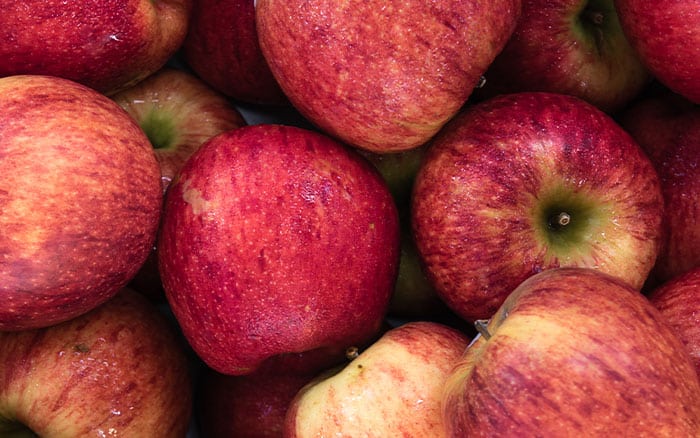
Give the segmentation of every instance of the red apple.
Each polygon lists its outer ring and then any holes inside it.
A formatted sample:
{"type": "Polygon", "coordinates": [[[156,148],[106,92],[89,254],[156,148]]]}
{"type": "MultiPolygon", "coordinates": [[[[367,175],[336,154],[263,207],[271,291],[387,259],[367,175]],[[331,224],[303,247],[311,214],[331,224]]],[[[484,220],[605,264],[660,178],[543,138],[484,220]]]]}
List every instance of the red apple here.
{"type": "Polygon", "coordinates": [[[94,0],[90,3],[55,0],[29,0],[20,2],[4,2],[0,16],[0,27],[3,36],[0,40],[0,76],[31,74],[58,76],[76,81],[106,94],[110,94],[134,84],[160,69],[179,48],[185,38],[191,7],[191,0],[126,0],[118,1],[94,0]]]}
{"type": "Polygon", "coordinates": [[[579,97],[608,112],[614,112],[623,107],[641,92],[650,81],[650,75],[627,40],[620,26],[612,0],[523,0],[522,15],[514,32],[503,50],[496,58],[486,73],[486,84],[478,93],[489,97],[499,93],[527,91],[542,91],[564,93],[579,97]]]}
{"type": "Polygon", "coordinates": [[[422,321],[413,321],[390,330],[335,374],[322,375],[301,389],[288,408],[283,437],[370,436],[437,437],[444,436],[445,427],[443,423],[441,407],[443,386],[452,369],[459,360],[468,344],[468,338],[459,331],[438,323],[422,321]]]}
{"type": "Polygon", "coordinates": [[[286,413],[292,401],[300,389],[310,382],[320,372],[332,365],[328,363],[317,363],[302,360],[297,357],[277,357],[266,362],[250,374],[238,376],[224,375],[206,367],[199,385],[199,393],[197,399],[199,433],[204,437],[213,438],[226,438],[234,436],[238,438],[279,438],[282,434],[286,413]]]}
{"type": "Polygon", "coordinates": [[[208,366],[224,374],[249,374],[267,359],[281,354],[314,351],[320,354],[343,354],[346,348],[368,341],[380,328],[395,281],[399,254],[399,217],[389,191],[376,169],[356,152],[322,134],[297,127],[263,124],[238,128],[210,139],[189,159],[168,191],[159,240],[158,259],[167,299],[190,344],[208,366]]]}
{"type": "Polygon", "coordinates": [[[438,293],[455,312],[468,320],[489,318],[517,285],[528,277],[545,269],[562,266],[581,266],[594,268],[619,277],[635,288],[641,288],[653,266],[661,245],[663,202],[658,175],[649,159],[631,136],[602,111],[578,98],[561,94],[527,92],[500,96],[469,107],[435,138],[416,178],[413,195],[412,222],[416,244],[429,276],[438,293]]]}
{"type": "Polygon", "coordinates": [[[138,293],[124,289],[109,301],[87,313],[69,321],[46,328],[12,332],[0,332],[0,436],[87,437],[145,436],[156,438],[184,437],[189,424],[192,406],[192,389],[188,359],[172,324],[138,293]]]}
{"type": "Polygon", "coordinates": [[[255,17],[255,0],[198,0],[192,14],[188,33],[183,45],[183,53],[185,61],[203,80],[219,91],[236,100],[255,104],[276,105],[288,104],[287,100],[272,74],[259,46],[255,17]]]}
{"type": "Polygon", "coordinates": [[[164,192],[175,177],[184,163],[200,145],[210,138],[220,133],[246,125],[244,118],[235,106],[223,95],[211,88],[195,76],[185,71],[168,67],[157,72],[134,86],[120,92],[110,97],[134,118],[150,140],[161,168],[161,176],[164,192]]]}
{"type": "Polygon", "coordinates": [[[700,267],[697,267],[664,283],[652,290],[649,296],[650,301],[660,312],[683,343],[692,359],[697,372],[700,373],[700,267]]]}
{"type": "Polygon", "coordinates": [[[620,122],[647,153],[659,174],[666,207],[664,217],[666,225],[667,236],[656,263],[650,280],[651,286],[670,280],[695,267],[700,266],[700,224],[697,219],[700,213],[700,108],[681,96],[663,92],[644,98],[625,110],[620,116],[620,122]]]}
{"type": "Polygon", "coordinates": [[[700,103],[700,10],[696,0],[680,0],[661,3],[645,0],[613,0],[623,30],[632,46],[637,51],[640,58],[655,77],[661,82],[677,93],[696,103],[700,103]]]}
{"type": "Polygon", "coordinates": [[[560,268],[545,271],[526,280],[511,294],[453,370],[445,386],[444,415],[450,437],[479,436],[640,436],[694,437],[700,435],[700,383],[688,353],[665,319],[644,296],[619,279],[589,268],[560,268]]]}
{"type": "Polygon", "coordinates": [[[258,0],[256,4],[257,29],[262,51],[274,76],[292,104],[308,119],[325,132],[357,147],[378,152],[400,151],[419,146],[433,136],[463,105],[489,65],[511,35],[520,12],[520,0],[427,2],[415,0],[390,2],[357,0],[345,2],[296,0],[280,1],[258,0]]]}
{"type": "Polygon", "coordinates": [[[58,77],[19,75],[0,79],[0,175],[0,204],[2,211],[0,218],[0,292],[3,302],[0,312],[0,330],[38,328],[70,319],[88,311],[110,298],[134,276],[152,249],[158,227],[162,202],[160,172],[152,147],[143,132],[128,114],[114,102],[88,87],[58,77]]]}

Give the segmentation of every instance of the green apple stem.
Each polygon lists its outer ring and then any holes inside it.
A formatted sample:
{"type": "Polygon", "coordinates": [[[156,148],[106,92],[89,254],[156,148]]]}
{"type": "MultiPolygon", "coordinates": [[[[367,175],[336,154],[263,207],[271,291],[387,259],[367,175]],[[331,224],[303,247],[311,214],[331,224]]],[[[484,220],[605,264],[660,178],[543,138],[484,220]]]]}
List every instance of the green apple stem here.
{"type": "Polygon", "coordinates": [[[568,225],[571,221],[571,215],[566,212],[561,212],[549,218],[549,226],[553,229],[557,230],[562,228],[568,225]]]}
{"type": "Polygon", "coordinates": [[[488,326],[489,320],[485,319],[480,319],[482,320],[475,320],[474,322],[474,326],[477,331],[485,340],[489,340],[491,338],[491,334],[488,329],[488,326]]]}

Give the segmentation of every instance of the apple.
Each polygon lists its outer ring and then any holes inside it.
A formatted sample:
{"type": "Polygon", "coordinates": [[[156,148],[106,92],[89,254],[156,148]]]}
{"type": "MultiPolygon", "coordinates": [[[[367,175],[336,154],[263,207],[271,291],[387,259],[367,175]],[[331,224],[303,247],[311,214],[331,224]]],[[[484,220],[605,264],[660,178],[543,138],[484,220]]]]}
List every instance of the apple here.
{"type": "Polygon", "coordinates": [[[700,265],[660,285],[651,291],[649,295],[649,300],[659,311],[685,346],[694,363],[696,371],[700,374],[700,265]]]}
{"type": "Polygon", "coordinates": [[[0,292],[3,302],[0,312],[0,330],[17,330],[43,327],[70,319],[86,312],[109,299],[135,275],[150,253],[157,233],[162,203],[162,193],[158,163],[148,139],[130,116],[112,100],[90,88],[63,78],[34,75],[18,75],[0,79],[0,158],[0,204],[2,211],[0,218],[0,292]]]}
{"type": "Polygon", "coordinates": [[[145,436],[156,438],[184,437],[189,424],[192,407],[192,385],[188,358],[173,325],[141,295],[132,290],[123,289],[111,299],[87,313],[66,322],[45,328],[0,333],[0,436],[78,437],[145,436]]]}
{"type": "Polygon", "coordinates": [[[700,214],[700,121],[700,107],[681,96],[664,90],[637,101],[619,115],[620,124],[629,132],[646,152],[655,166],[659,174],[666,207],[664,217],[667,235],[649,281],[652,287],[676,277],[700,265],[700,225],[696,219],[700,214]]]}
{"type": "Polygon", "coordinates": [[[288,101],[272,74],[259,46],[255,17],[255,0],[198,0],[194,9],[190,20],[188,33],[183,43],[182,52],[187,65],[203,80],[219,91],[236,100],[254,104],[273,105],[288,105],[288,101]]]}
{"type": "Polygon", "coordinates": [[[78,82],[105,94],[111,94],[136,83],[163,67],[181,46],[185,38],[193,0],[131,0],[117,1],[97,0],[90,3],[53,0],[43,1],[31,0],[20,2],[5,2],[0,20],[3,37],[0,41],[0,76],[27,74],[58,76],[78,82]]]}
{"type": "Polygon", "coordinates": [[[700,10],[696,1],[690,0],[681,0],[664,3],[661,8],[658,3],[644,0],[613,0],[623,30],[632,47],[637,51],[639,57],[655,78],[675,92],[696,103],[700,103],[700,30],[700,10]]]}
{"type": "Polygon", "coordinates": [[[415,177],[421,165],[427,149],[426,144],[412,149],[399,152],[382,154],[358,149],[379,171],[386,182],[393,196],[399,211],[401,226],[401,239],[400,258],[398,275],[394,291],[389,304],[388,315],[392,317],[414,319],[433,319],[444,315],[447,309],[424,272],[419,255],[417,251],[410,227],[410,198],[415,177]]]}
{"type": "Polygon", "coordinates": [[[225,437],[276,438],[282,436],[286,412],[297,393],[319,373],[339,363],[306,358],[301,355],[284,355],[272,358],[261,365],[257,370],[245,375],[227,375],[219,373],[209,368],[205,368],[198,386],[199,390],[196,401],[198,426],[201,436],[210,438],[225,437]]]}
{"type": "Polygon", "coordinates": [[[417,0],[387,2],[357,0],[345,2],[294,0],[283,1],[257,0],[256,5],[256,20],[260,46],[271,70],[281,88],[300,113],[324,132],[356,147],[377,152],[395,152],[419,146],[433,136],[465,103],[484,72],[511,35],[520,13],[520,0],[426,2],[417,0]]]}
{"type": "Polygon", "coordinates": [[[619,277],[635,288],[641,288],[655,262],[662,240],[663,199],[658,176],[652,164],[640,147],[610,116],[578,97],[544,92],[524,92],[499,96],[469,107],[434,139],[415,180],[412,207],[412,224],[416,245],[428,275],[442,299],[459,315],[470,321],[489,318],[516,286],[528,277],[543,270],[561,266],[581,266],[594,268],[619,277]]]}
{"type": "Polygon", "coordinates": [[[445,436],[441,408],[442,392],[446,379],[468,345],[468,339],[463,333],[440,323],[424,321],[413,321],[392,329],[335,374],[324,374],[315,379],[300,390],[288,408],[283,437],[355,436],[378,436],[434,437],[445,436]]]}
{"type": "Polygon", "coordinates": [[[582,98],[607,112],[612,113],[622,108],[642,91],[650,83],[651,76],[626,38],[621,28],[612,0],[560,0],[556,1],[524,0],[522,4],[522,14],[513,35],[487,71],[485,85],[477,94],[493,97],[497,94],[527,91],[542,91],[569,94],[582,98]]]}
{"type": "Polygon", "coordinates": [[[321,133],[297,127],[261,123],[227,132],[210,139],[191,156],[167,192],[158,246],[158,263],[168,302],[195,352],[210,368],[227,375],[250,374],[266,360],[277,355],[312,351],[319,355],[343,356],[348,347],[361,345],[375,335],[381,327],[396,278],[399,255],[399,222],[397,210],[386,184],[373,166],[358,153],[321,133]]]}
{"type": "Polygon", "coordinates": [[[643,295],[618,278],[594,269],[573,267],[546,270],[529,278],[516,288],[487,324],[481,326],[481,334],[470,346],[454,368],[445,385],[443,399],[445,421],[449,436],[649,436],[690,437],[700,434],[700,382],[688,354],[666,320],[643,295]]]}
{"type": "Polygon", "coordinates": [[[246,122],[236,107],[223,95],[189,72],[174,68],[166,67],[135,85],[110,97],[134,118],[150,140],[161,168],[161,180],[165,191],[184,163],[200,145],[210,138],[223,132],[245,126],[246,122]]]}

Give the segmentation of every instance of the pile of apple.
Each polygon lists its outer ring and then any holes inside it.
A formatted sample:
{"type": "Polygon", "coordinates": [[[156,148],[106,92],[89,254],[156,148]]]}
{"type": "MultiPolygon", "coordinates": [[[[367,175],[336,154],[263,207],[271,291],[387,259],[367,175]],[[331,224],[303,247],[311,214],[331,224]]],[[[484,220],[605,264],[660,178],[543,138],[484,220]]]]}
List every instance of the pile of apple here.
{"type": "Polygon", "coordinates": [[[77,2],[2,1],[0,32],[0,437],[227,437],[700,436],[700,11],[695,0],[664,3],[641,0],[344,1],[298,0],[137,0],[77,2]]]}

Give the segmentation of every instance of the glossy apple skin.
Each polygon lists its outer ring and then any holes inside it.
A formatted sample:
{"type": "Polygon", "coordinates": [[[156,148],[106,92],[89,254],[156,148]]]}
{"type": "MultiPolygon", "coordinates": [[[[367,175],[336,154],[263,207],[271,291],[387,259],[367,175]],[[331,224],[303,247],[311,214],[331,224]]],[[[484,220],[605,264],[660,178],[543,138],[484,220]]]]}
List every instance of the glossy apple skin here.
{"type": "Polygon", "coordinates": [[[158,227],[162,203],[159,167],[148,139],[130,117],[115,103],[92,89],[65,79],[41,76],[15,76],[0,79],[0,110],[3,116],[0,122],[0,204],[2,211],[0,218],[0,268],[2,307],[0,311],[0,331],[36,328],[64,321],[86,312],[110,298],[133,277],[151,251],[158,227]]]}
{"type": "Polygon", "coordinates": [[[161,170],[161,178],[164,192],[191,154],[208,139],[220,133],[246,125],[244,118],[232,103],[223,95],[192,74],[182,70],[166,67],[133,86],[110,97],[123,108],[148,132],[147,125],[152,114],[158,113],[172,131],[172,137],[167,144],[152,144],[161,170]]]}
{"type": "Polygon", "coordinates": [[[255,0],[198,0],[190,21],[188,33],[183,44],[183,53],[185,61],[203,80],[219,91],[236,100],[249,103],[268,105],[287,105],[289,102],[277,83],[259,46],[255,14],[255,0]]]}
{"type": "Polygon", "coordinates": [[[256,7],[257,26],[261,49],[275,77],[292,104],[308,119],[327,133],[357,147],[378,152],[389,152],[410,149],[426,142],[454,115],[467,99],[483,74],[512,32],[520,12],[520,0],[431,2],[417,1],[359,1],[339,2],[320,0],[308,1],[296,0],[288,1],[258,0],[256,7]]]}
{"type": "Polygon", "coordinates": [[[438,437],[445,436],[441,410],[442,390],[446,379],[468,345],[468,338],[461,332],[439,323],[424,321],[413,321],[390,330],[335,375],[322,375],[301,389],[291,404],[287,413],[284,436],[291,438],[326,436],[373,436],[438,437]]]}
{"type": "Polygon", "coordinates": [[[399,257],[399,218],[389,190],[374,167],[354,151],[318,132],[290,126],[264,124],[244,127],[219,135],[207,142],[190,158],[167,193],[158,249],[159,268],[168,300],[192,347],[208,366],[224,374],[247,374],[257,368],[262,361],[279,354],[313,351],[344,355],[346,348],[366,342],[379,330],[394,285],[399,257]]]}
{"type": "Polygon", "coordinates": [[[0,39],[0,76],[23,74],[39,74],[63,77],[81,83],[106,94],[110,94],[134,84],[160,69],[177,50],[185,38],[192,0],[96,0],[87,5],[83,2],[66,2],[59,0],[30,0],[21,2],[5,2],[0,20],[3,38],[0,39]]]}
{"type": "Polygon", "coordinates": [[[588,268],[560,268],[543,272],[526,280],[512,294],[488,324],[489,340],[481,336],[471,345],[450,376],[445,386],[445,420],[449,427],[449,436],[697,436],[700,431],[700,384],[689,355],[663,315],[658,312],[644,296],[618,279],[588,268]]]}
{"type": "Polygon", "coordinates": [[[40,436],[115,436],[184,437],[189,424],[192,406],[192,390],[189,363],[181,338],[176,337],[175,326],[142,296],[131,289],[123,289],[109,301],[87,313],[64,323],[41,329],[12,332],[0,332],[0,435],[8,434],[9,421],[22,423],[40,436]]]}
{"type": "Polygon", "coordinates": [[[700,107],[679,95],[662,91],[657,94],[638,101],[622,113],[619,118],[620,122],[647,153],[659,174],[666,207],[664,218],[667,235],[665,239],[650,280],[652,285],[668,281],[700,265],[700,223],[696,220],[700,213],[700,137],[700,107]]]}
{"type": "Polygon", "coordinates": [[[528,91],[543,91],[570,94],[581,98],[611,114],[623,107],[641,92],[652,78],[621,30],[612,0],[559,0],[555,1],[523,0],[522,13],[515,31],[502,51],[496,58],[486,73],[486,84],[478,93],[492,98],[495,94],[528,91]],[[583,25],[594,25],[591,21],[598,19],[603,21],[594,28],[588,29],[583,25]]]}
{"type": "Polygon", "coordinates": [[[700,9],[695,1],[683,1],[665,2],[661,8],[658,3],[645,0],[615,0],[614,3],[623,29],[629,41],[652,74],[661,82],[677,93],[696,103],[700,103],[700,9]]]}
{"type": "Polygon", "coordinates": [[[659,179],[649,159],[629,135],[606,114],[579,98],[558,94],[532,92],[500,96],[468,108],[435,139],[416,178],[413,195],[412,222],[416,245],[436,291],[455,312],[468,320],[489,318],[513,289],[526,278],[545,269],[561,266],[587,266],[618,276],[636,288],[641,288],[653,265],[661,245],[663,205],[659,179]],[[581,220],[572,218],[584,231],[570,239],[564,233],[559,240],[548,228],[546,215],[550,206],[579,209],[581,220]]]}
{"type": "Polygon", "coordinates": [[[700,374],[700,267],[696,267],[660,285],[649,293],[649,300],[660,312],[685,346],[694,363],[696,371],[700,374]]]}

